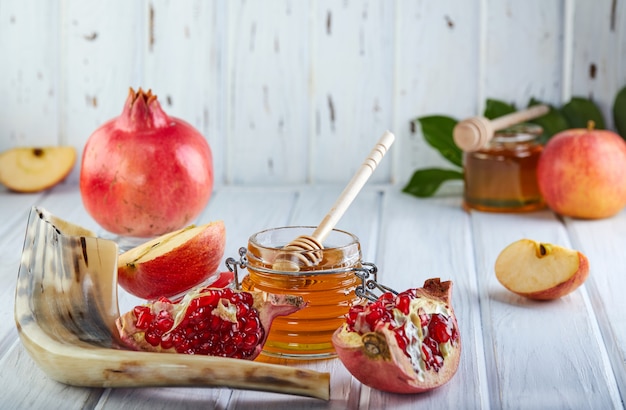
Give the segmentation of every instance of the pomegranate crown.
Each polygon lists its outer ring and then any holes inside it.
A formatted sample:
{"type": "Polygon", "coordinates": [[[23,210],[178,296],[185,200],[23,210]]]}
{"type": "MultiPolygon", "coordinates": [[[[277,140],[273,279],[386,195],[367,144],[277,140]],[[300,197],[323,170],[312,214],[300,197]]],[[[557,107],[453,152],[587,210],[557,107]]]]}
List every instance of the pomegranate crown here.
{"type": "Polygon", "coordinates": [[[152,93],[151,88],[146,92],[140,87],[136,92],[130,86],[128,96],[123,109],[122,113],[118,119],[118,123],[123,129],[159,128],[168,126],[171,122],[169,116],[164,112],[159,103],[156,95],[152,93]]]}

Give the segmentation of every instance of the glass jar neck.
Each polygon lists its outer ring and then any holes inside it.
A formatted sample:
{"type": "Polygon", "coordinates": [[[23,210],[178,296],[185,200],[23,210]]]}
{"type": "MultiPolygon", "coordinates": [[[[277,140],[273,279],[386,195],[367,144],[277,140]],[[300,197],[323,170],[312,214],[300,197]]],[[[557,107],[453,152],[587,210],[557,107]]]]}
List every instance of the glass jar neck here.
{"type": "Polygon", "coordinates": [[[299,250],[284,250],[285,246],[301,235],[311,235],[316,227],[306,226],[292,226],[290,227],[273,228],[256,233],[249,238],[246,256],[249,267],[270,273],[293,274],[313,273],[318,274],[349,270],[360,264],[362,255],[359,241],[356,236],[345,231],[333,229],[323,243],[323,249],[315,251],[299,250]],[[273,267],[278,258],[287,258],[296,260],[301,256],[308,259],[306,255],[312,252],[318,252],[321,259],[319,263],[309,266],[301,266],[297,272],[278,270],[273,267]]]}

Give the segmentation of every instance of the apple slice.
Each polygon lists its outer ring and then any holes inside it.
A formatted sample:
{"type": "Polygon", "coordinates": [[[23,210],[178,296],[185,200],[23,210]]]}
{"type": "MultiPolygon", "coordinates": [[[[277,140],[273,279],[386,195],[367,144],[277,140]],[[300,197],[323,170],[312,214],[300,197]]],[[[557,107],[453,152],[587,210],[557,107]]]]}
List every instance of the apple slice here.
{"type": "Polygon", "coordinates": [[[64,180],[73,168],[76,161],[76,150],[70,146],[51,146],[47,147],[18,147],[10,149],[0,154],[0,182],[13,191],[28,193],[41,191],[49,188],[64,180]]]}
{"type": "Polygon", "coordinates": [[[218,268],[225,249],[225,227],[223,221],[217,221],[199,226],[190,226],[161,236],[129,250],[120,255],[118,259],[118,284],[128,292],[138,297],[149,300],[155,299],[162,296],[172,298],[202,283],[213,275],[219,274],[218,268]]]}
{"type": "Polygon", "coordinates": [[[509,290],[519,295],[533,299],[544,300],[556,299],[573,291],[585,282],[588,276],[589,270],[588,258],[579,251],[548,243],[543,243],[529,239],[522,239],[512,243],[502,250],[495,263],[495,274],[500,283],[509,290]]]}

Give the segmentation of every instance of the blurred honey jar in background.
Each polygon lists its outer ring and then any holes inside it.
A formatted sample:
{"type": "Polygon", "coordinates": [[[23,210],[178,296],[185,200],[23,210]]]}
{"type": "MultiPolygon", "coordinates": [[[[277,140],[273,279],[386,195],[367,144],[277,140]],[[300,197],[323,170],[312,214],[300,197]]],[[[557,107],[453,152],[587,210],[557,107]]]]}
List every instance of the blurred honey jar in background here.
{"type": "Polygon", "coordinates": [[[464,199],[463,204],[465,208],[491,212],[526,212],[545,208],[545,202],[539,190],[536,170],[543,147],[540,139],[543,133],[542,126],[524,122],[539,117],[550,111],[547,105],[538,105],[491,120],[484,117],[472,117],[457,123],[453,132],[455,144],[464,152],[463,160],[464,172],[464,199]]]}
{"type": "Polygon", "coordinates": [[[540,126],[532,124],[518,124],[495,133],[492,139],[482,148],[478,150],[464,153],[464,206],[482,211],[499,212],[525,212],[544,208],[545,204],[538,187],[536,175],[536,169],[543,147],[539,140],[543,131],[540,126]]]}

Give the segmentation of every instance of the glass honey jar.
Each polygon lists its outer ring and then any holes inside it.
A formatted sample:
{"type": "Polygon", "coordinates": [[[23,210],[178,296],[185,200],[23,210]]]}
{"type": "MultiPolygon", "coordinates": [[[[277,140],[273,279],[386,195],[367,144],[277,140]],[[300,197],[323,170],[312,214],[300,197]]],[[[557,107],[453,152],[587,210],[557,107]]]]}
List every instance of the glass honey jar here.
{"type": "Polygon", "coordinates": [[[540,140],[543,130],[539,125],[523,123],[496,132],[491,140],[482,148],[476,151],[464,152],[464,207],[482,211],[495,212],[525,212],[545,208],[545,203],[538,188],[536,172],[537,166],[543,147],[540,140]]]}
{"type": "Polygon", "coordinates": [[[333,229],[325,240],[321,251],[321,261],[313,266],[301,266],[297,272],[277,270],[275,262],[281,257],[285,257],[285,252],[297,254],[308,251],[285,251],[283,248],[294,239],[302,235],[311,235],[316,227],[293,226],[265,230],[252,235],[249,239],[247,249],[241,248],[242,266],[246,268],[248,273],[241,282],[241,290],[258,290],[276,294],[288,294],[302,297],[307,304],[304,309],[286,316],[280,316],[274,319],[263,351],[263,355],[292,359],[314,359],[335,357],[335,353],[331,340],[333,333],[345,322],[345,315],[351,306],[362,301],[355,291],[361,281],[356,273],[362,269],[362,255],[359,240],[355,235],[341,230],[333,229]]]}

